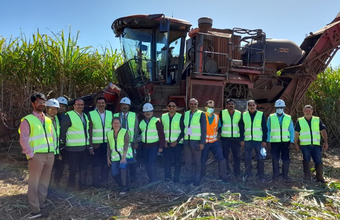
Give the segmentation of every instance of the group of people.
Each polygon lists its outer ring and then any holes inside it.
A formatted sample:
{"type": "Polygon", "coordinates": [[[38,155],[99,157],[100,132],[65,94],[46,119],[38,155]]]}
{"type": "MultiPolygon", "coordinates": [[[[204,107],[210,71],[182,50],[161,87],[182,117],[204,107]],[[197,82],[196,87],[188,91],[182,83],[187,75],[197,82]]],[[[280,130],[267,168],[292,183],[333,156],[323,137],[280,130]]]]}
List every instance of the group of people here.
{"type": "Polygon", "coordinates": [[[153,115],[154,109],[152,103],[145,103],[142,110],[144,117],[139,122],[138,115],[134,112],[130,111],[131,101],[127,96],[120,100],[120,112],[114,113],[106,109],[106,101],[104,97],[100,97],[95,100],[96,108],[88,114],[84,113],[84,100],[76,99],[73,106],[73,110],[67,111],[69,101],[64,97],[46,100],[44,94],[36,93],[31,96],[33,112],[23,118],[19,129],[21,146],[28,159],[29,174],[28,185],[28,201],[33,217],[40,217],[44,215],[41,210],[44,206],[53,168],[55,186],[59,187],[65,164],[68,163],[69,171],[67,186],[74,189],[76,185],[76,176],[78,172],[79,189],[86,188],[87,170],[90,159],[92,166],[92,187],[101,187],[108,179],[109,173],[121,188],[120,195],[128,192],[128,183],[136,180],[136,150],[140,148],[144,165],[150,183],[157,181],[156,168],[157,156],[162,152],[164,159],[164,179],[168,182],[191,184],[198,186],[207,173],[207,161],[211,151],[218,164],[219,178],[226,182],[232,174],[236,177],[241,176],[240,161],[240,149],[244,148],[245,179],[252,176],[252,152],[255,151],[257,162],[257,175],[260,181],[266,182],[264,171],[264,161],[266,154],[266,149],[271,149],[273,170],[273,179],[277,180],[281,176],[286,182],[291,182],[289,175],[290,157],[289,152],[292,147],[302,151],[304,179],[311,180],[310,163],[311,156],[315,164],[317,181],[325,183],[321,153],[322,149],[328,150],[327,134],[325,126],[319,118],[314,116],[312,106],[306,105],[303,110],[304,116],[298,119],[294,128],[292,117],[284,113],[285,102],[279,99],[275,103],[276,112],[270,115],[267,120],[263,112],[257,110],[255,101],[250,99],[247,103],[247,110],[243,113],[236,109],[236,100],[228,99],[225,104],[226,108],[218,114],[214,113],[215,105],[214,100],[208,100],[205,105],[205,111],[198,110],[198,101],[193,97],[189,102],[189,110],[182,114],[177,112],[177,104],[175,100],[170,100],[167,104],[167,111],[159,119],[153,115]],[[183,181],[181,177],[182,154],[184,159],[185,169],[183,181]],[[233,172],[229,165],[229,154],[231,150],[233,159],[233,172]],[[282,162],[282,171],[280,175],[280,158],[282,162]],[[172,176],[172,163],[175,167],[172,176]],[[324,140],[321,146],[321,136],[324,140]]]}

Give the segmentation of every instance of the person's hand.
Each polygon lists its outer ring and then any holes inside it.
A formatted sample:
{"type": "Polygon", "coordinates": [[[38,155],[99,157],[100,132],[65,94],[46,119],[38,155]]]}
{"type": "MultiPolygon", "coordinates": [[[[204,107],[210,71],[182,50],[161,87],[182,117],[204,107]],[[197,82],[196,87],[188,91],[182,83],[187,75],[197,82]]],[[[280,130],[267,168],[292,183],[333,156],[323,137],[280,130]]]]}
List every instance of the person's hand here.
{"type": "Polygon", "coordinates": [[[267,142],[267,150],[268,152],[271,151],[271,143],[269,142],[267,142]]]}
{"type": "Polygon", "coordinates": [[[127,162],[126,158],[123,157],[120,161],[120,163],[127,163],[127,162]]]}
{"type": "Polygon", "coordinates": [[[158,151],[158,153],[162,153],[163,152],[163,148],[159,148],[158,151]]]}
{"type": "Polygon", "coordinates": [[[295,147],[296,151],[299,151],[300,149],[298,144],[295,144],[295,147]]]}
{"type": "Polygon", "coordinates": [[[174,147],[177,146],[178,142],[176,141],[175,141],[171,143],[170,146],[170,147],[174,147]]]}
{"type": "Polygon", "coordinates": [[[165,148],[169,147],[167,142],[165,142],[164,145],[165,148]]]}
{"type": "Polygon", "coordinates": [[[328,143],[323,143],[323,148],[322,146],[323,150],[327,151],[325,150],[328,150],[328,146],[329,148],[328,143]]]}
{"type": "Polygon", "coordinates": [[[267,142],[261,142],[262,149],[263,147],[264,149],[267,145],[267,142]]]}
{"type": "Polygon", "coordinates": [[[241,147],[244,147],[245,143],[246,142],[242,141],[240,143],[241,147]]]}
{"type": "Polygon", "coordinates": [[[111,163],[112,164],[109,158],[108,157],[107,162],[108,167],[110,167],[111,163]]]}
{"type": "Polygon", "coordinates": [[[89,148],[89,151],[90,155],[94,155],[94,149],[93,148],[89,148]]]}
{"type": "Polygon", "coordinates": [[[199,144],[200,151],[201,150],[205,149],[204,148],[204,144],[199,144]]]}

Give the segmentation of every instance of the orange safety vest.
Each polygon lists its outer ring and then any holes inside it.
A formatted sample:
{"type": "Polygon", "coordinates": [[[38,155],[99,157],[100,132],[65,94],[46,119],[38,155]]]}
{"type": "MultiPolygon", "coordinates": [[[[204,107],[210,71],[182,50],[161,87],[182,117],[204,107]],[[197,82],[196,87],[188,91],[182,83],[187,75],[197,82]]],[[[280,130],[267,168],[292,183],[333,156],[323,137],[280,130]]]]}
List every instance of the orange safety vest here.
{"type": "Polygon", "coordinates": [[[212,143],[216,141],[217,141],[217,133],[218,129],[219,117],[217,114],[213,114],[214,118],[213,122],[210,125],[208,117],[208,113],[207,112],[205,113],[207,124],[206,141],[206,143],[212,143]]]}

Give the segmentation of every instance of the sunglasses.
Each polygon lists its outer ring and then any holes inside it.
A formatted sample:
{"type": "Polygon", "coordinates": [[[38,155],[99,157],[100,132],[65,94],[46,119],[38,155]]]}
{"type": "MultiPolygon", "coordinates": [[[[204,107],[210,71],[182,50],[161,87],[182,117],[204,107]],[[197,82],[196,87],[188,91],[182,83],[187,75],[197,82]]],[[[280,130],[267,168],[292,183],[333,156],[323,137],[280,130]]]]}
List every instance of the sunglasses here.
{"type": "Polygon", "coordinates": [[[171,108],[172,106],[173,108],[177,106],[175,105],[169,105],[167,106],[171,108]]]}

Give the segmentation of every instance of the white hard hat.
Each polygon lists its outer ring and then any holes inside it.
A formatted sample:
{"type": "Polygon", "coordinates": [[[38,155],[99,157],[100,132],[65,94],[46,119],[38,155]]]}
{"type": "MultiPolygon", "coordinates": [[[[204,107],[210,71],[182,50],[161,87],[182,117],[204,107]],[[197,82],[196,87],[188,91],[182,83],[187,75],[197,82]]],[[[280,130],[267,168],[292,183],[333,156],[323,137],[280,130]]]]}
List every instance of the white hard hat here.
{"type": "Polygon", "coordinates": [[[125,97],[120,100],[120,104],[124,104],[131,105],[131,100],[127,97],[125,97]]]}
{"type": "Polygon", "coordinates": [[[53,107],[60,108],[59,103],[56,99],[50,99],[46,102],[46,106],[49,107],[53,107]]]}
{"type": "Polygon", "coordinates": [[[149,112],[154,110],[153,105],[149,103],[145,103],[143,106],[143,112],[149,112]]]}
{"type": "Polygon", "coordinates": [[[60,104],[68,105],[68,102],[66,98],[61,96],[62,97],[58,97],[57,100],[59,103],[60,104]]]}
{"type": "Polygon", "coordinates": [[[278,99],[275,103],[275,107],[278,108],[282,108],[286,107],[285,103],[282,99],[278,99]]]}

